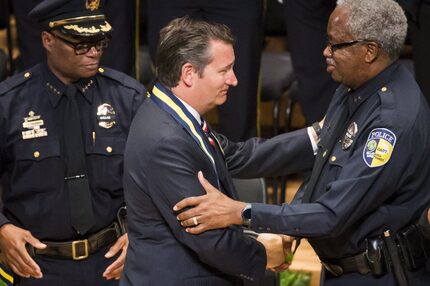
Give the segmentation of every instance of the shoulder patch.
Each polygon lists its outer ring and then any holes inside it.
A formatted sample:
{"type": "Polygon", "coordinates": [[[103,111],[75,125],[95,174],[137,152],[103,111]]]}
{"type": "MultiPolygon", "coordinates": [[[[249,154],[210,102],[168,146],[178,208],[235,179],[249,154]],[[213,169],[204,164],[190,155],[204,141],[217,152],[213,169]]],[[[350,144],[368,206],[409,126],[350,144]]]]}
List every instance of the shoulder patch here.
{"type": "Polygon", "coordinates": [[[385,165],[389,160],[393,151],[396,141],[396,137],[394,133],[390,130],[385,128],[376,128],[371,131],[364,147],[363,153],[363,157],[365,164],[372,168],[385,165]]]}
{"type": "Polygon", "coordinates": [[[124,73],[110,68],[104,67],[100,67],[98,70],[100,75],[107,77],[118,82],[122,85],[140,92],[143,90],[143,84],[142,84],[135,79],[128,75],[124,73]]]}
{"type": "Polygon", "coordinates": [[[32,73],[28,71],[26,71],[11,77],[7,79],[0,83],[0,95],[1,95],[20,85],[32,77],[32,73]]]}

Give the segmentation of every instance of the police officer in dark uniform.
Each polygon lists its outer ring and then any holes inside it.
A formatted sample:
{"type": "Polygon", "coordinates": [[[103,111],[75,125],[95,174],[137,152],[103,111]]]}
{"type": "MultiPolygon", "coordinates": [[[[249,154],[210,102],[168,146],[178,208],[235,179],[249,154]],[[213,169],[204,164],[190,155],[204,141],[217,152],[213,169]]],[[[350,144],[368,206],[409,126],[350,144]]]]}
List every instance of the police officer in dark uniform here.
{"type": "MultiPolygon", "coordinates": [[[[47,61],[11,78],[0,84],[0,167],[4,206],[0,218],[0,242],[2,270],[11,270],[21,285],[117,285],[124,261],[128,240],[125,233],[122,178],[123,170],[123,152],[130,125],[136,111],[145,97],[146,90],[140,83],[123,73],[98,66],[104,49],[108,46],[112,27],[100,10],[103,4],[98,1],[72,0],[46,0],[37,5],[29,14],[43,26],[42,42],[47,54],[47,61]]],[[[7,278],[13,278],[10,271],[7,278]]]]}
{"type": "MultiPolygon", "coordinates": [[[[199,233],[206,230],[246,222],[254,230],[278,233],[307,238],[327,270],[323,284],[332,286],[357,285],[430,285],[430,277],[425,271],[425,251],[413,226],[430,203],[430,165],[428,161],[430,154],[430,111],[418,86],[412,76],[398,61],[407,32],[407,20],[401,7],[393,0],[341,0],[330,17],[328,27],[328,44],[324,51],[328,71],[334,80],[341,83],[337,90],[329,107],[320,136],[320,141],[315,161],[302,158],[284,164],[296,165],[306,160],[309,168],[313,167],[311,176],[305,187],[300,190],[291,204],[279,206],[260,204],[237,204],[204,183],[208,192],[207,196],[188,198],[176,205],[179,211],[182,207],[196,206],[178,215],[183,225],[188,226],[188,233],[199,233]],[[192,217],[198,219],[199,225],[193,228],[192,217]]],[[[258,158],[256,165],[252,157],[243,156],[245,146],[223,145],[227,163],[236,175],[248,176],[270,159],[258,158]]],[[[274,167],[282,164],[278,156],[272,160],[274,167]]]]}
{"type": "MultiPolygon", "coordinates": [[[[119,1],[115,0],[105,0],[103,10],[110,22],[115,28],[111,33],[113,41],[104,55],[102,60],[102,64],[109,67],[133,76],[135,60],[135,27],[136,19],[134,11],[136,7],[136,0],[119,1]]],[[[29,11],[43,0],[6,0],[11,2],[16,22],[18,47],[20,52],[17,64],[17,71],[23,71],[46,59],[45,52],[43,47],[40,42],[40,34],[42,30],[38,26],[36,21],[28,16],[29,11]]]]}

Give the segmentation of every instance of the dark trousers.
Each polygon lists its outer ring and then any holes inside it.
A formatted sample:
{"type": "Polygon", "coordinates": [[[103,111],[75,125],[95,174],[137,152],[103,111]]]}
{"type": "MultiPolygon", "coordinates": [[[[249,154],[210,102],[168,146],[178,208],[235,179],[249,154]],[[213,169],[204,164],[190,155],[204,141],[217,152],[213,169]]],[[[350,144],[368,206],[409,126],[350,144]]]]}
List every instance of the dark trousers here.
{"type": "Polygon", "coordinates": [[[247,139],[256,135],[256,118],[258,81],[261,51],[263,42],[262,5],[261,0],[188,0],[148,0],[148,39],[151,57],[154,62],[160,29],[166,25],[170,20],[187,15],[193,17],[225,24],[230,28],[237,39],[234,49],[236,58],[234,68],[239,83],[237,87],[229,89],[227,102],[219,108],[219,127],[217,131],[227,136],[230,140],[235,141],[247,139]]]}
{"type": "Polygon", "coordinates": [[[85,260],[77,261],[61,259],[55,259],[42,256],[35,257],[36,262],[40,267],[43,274],[43,279],[21,279],[19,286],[101,286],[116,286],[119,284],[118,280],[106,280],[102,275],[102,274],[108,266],[116,260],[117,256],[110,259],[104,257],[105,253],[108,251],[109,247],[105,247],[85,260]]]}
{"type": "Polygon", "coordinates": [[[284,9],[287,31],[287,40],[291,55],[293,66],[298,82],[298,91],[296,100],[300,103],[301,109],[308,124],[322,119],[326,112],[331,99],[338,84],[334,82],[326,71],[326,63],[323,54],[327,39],[326,32],[328,20],[331,13],[334,9],[336,4],[336,0],[284,0],[284,9]]]}

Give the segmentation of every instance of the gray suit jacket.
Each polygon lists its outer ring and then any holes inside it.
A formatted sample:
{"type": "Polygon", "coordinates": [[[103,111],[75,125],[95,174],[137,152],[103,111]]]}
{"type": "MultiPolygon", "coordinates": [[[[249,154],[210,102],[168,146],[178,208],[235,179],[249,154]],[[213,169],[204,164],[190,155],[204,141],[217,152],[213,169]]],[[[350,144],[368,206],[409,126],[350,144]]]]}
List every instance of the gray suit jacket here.
{"type": "Polygon", "coordinates": [[[297,144],[282,142],[283,138],[277,138],[271,142],[255,139],[239,144],[230,143],[225,137],[219,136],[221,144],[225,149],[225,155],[230,158],[225,161],[219,149],[214,154],[216,168],[183,127],[165,111],[161,109],[151,100],[146,100],[138,112],[132,125],[126,148],[125,159],[124,187],[129,219],[129,247],[121,285],[240,285],[242,280],[257,281],[263,277],[266,263],[265,248],[258,242],[244,235],[240,227],[235,226],[224,229],[209,231],[199,235],[188,235],[177,221],[176,214],[172,209],[176,203],[186,197],[201,195],[205,193],[197,178],[197,172],[201,170],[210,183],[215,186],[230,197],[237,198],[227,167],[226,161],[236,174],[244,176],[248,171],[252,176],[261,174],[263,167],[275,162],[282,161],[277,167],[287,169],[288,158],[284,161],[281,156],[294,153],[293,146],[312,157],[311,145],[305,131],[298,132],[290,137],[297,144]],[[248,158],[255,152],[255,160],[248,158]],[[255,164],[256,160],[261,160],[261,165],[255,164]]]}

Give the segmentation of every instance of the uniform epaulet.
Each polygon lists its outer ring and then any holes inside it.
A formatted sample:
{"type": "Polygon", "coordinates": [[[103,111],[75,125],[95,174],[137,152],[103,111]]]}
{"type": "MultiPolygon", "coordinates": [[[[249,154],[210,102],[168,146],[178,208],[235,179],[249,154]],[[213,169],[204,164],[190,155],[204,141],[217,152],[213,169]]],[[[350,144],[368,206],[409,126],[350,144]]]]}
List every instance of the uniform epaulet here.
{"type": "Polygon", "coordinates": [[[2,95],[14,88],[20,85],[25,82],[32,77],[32,73],[29,71],[27,71],[13,76],[0,83],[0,95],[2,95]]]}
{"type": "Polygon", "coordinates": [[[394,107],[395,103],[395,100],[393,96],[392,95],[393,91],[392,90],[389,86],[385,85],[378,90],[378,93],[381,101],[381,105],[383,105],[385,109],[386,108],[390,109],[394,107]]]}
{"type": "Polygon", "coordinates": [[[135,79],[124,73],[110,68],[104,67],[100,67],[98,70],[98,74],[102,75],[116,81],[125,86],[140,92],[144,89],[143,85],[135,79]]]}

